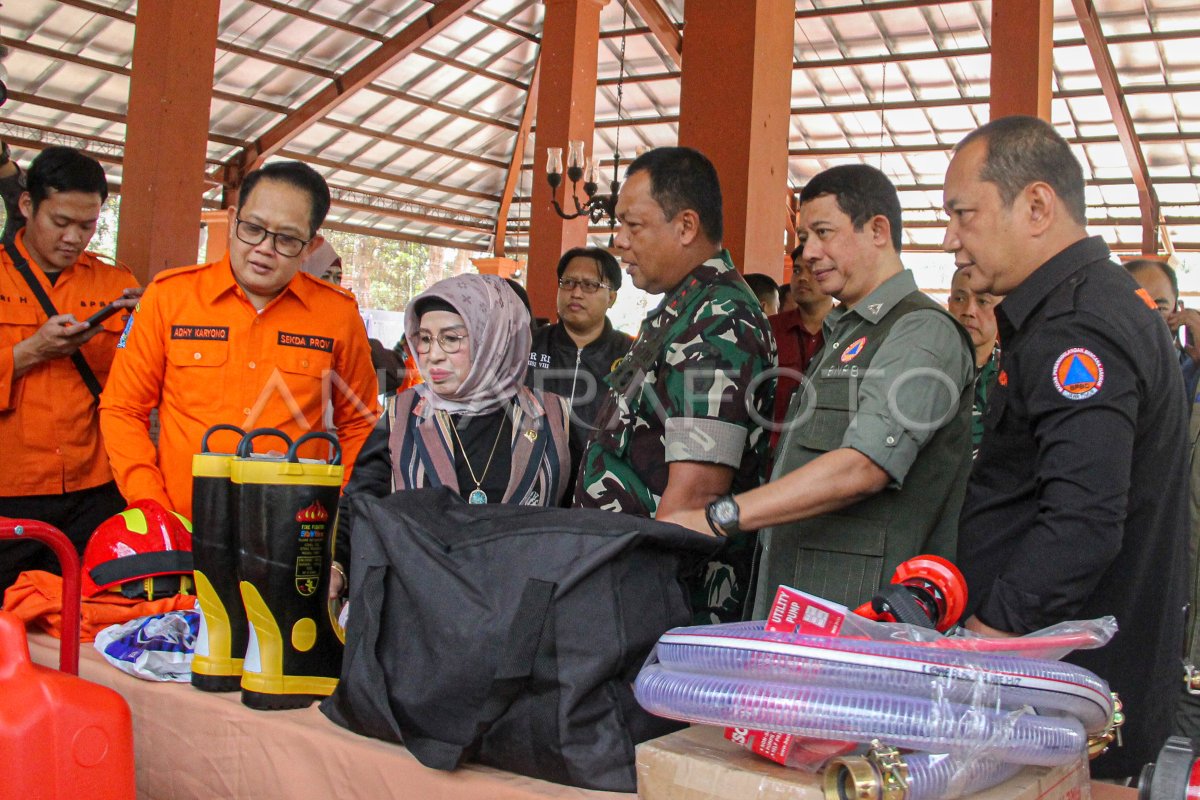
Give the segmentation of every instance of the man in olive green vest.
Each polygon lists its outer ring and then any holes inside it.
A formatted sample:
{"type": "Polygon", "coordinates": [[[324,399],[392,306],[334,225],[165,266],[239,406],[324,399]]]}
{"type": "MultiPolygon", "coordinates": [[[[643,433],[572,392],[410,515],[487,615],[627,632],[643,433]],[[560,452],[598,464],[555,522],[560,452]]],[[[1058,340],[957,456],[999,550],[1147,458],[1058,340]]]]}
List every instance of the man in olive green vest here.
{"type": "Polygon", "coordinates": [[[824,346],[813,361],[789,409],[770,482],[760,488],[716,499],[703,511],[675,513],[668,520],[714,536],[733,536],[744,530],[762,529],[754,617],[764,619],[779,585],[789,585],[852,607],[870,599],[905,559],[927,552],[954,559],[958,516],[971,463],[970,426],[975,365],[972,345],[965,332],[943,308],[918,290],[912,274],[901,264],[901,209],[896,190],[883,173],[867,165],[843,165],[818,174],[802,190],[800,212],[803,257],[823,291],[840,302],[824,320],[824,346]]]}

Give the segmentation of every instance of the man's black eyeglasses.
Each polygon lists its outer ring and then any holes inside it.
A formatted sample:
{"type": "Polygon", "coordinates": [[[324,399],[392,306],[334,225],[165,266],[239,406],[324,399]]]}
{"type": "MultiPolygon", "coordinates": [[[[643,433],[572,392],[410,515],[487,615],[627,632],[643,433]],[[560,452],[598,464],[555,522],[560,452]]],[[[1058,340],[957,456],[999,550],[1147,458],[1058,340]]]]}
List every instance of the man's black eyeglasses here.
{"type": "Polygon", "coordinates": [[[279,255],[286,257],[293,257],[298,256],[312,239],[306,240],[287,234],[270,231],[262,226],[236,218],[235,232],[238,239],[243,242],[250,245],[258,245],[268,236],[272,237],[272,246],[279,255]]]}
{"type": "Polygon", "coordinates": [[[558,285],[561,290],[573,291],[578,286],[582,289],[585,294],[594,294],[601,288],[609,288],[607,284],[593,280],[587,279],[581,279],[563,278],[558,280],[558,285]]]}

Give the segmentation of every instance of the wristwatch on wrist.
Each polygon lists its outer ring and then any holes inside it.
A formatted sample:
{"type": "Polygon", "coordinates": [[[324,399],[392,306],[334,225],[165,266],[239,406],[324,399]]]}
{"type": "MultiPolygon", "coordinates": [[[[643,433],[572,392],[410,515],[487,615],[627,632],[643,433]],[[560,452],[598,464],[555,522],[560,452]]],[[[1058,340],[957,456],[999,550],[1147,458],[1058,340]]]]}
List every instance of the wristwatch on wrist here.
{"type": "Polygon", "coordinates": [[[740,509],[732,494],[727,494],[709,503],[706,507],[706,519],[711,529],[719,536],[727,538],[741,532],[740,524],[740,509]]]}

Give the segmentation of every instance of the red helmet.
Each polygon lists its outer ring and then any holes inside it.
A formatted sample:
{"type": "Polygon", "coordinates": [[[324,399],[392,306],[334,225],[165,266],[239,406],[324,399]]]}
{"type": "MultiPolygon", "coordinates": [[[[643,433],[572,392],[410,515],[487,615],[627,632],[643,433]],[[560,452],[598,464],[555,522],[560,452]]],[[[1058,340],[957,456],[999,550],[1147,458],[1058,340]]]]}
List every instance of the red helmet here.
{"type": "Polygon", "coordinates": [[[150,599],[178,593],[186,593],[191,591],[192,553],[191,522],[153,500],[140,500],[101,524],[90,537],[83,556],[82,592],[85,597],[93,597],[107,590],[119,591],[127,597],[145,597],[150,599]]]}

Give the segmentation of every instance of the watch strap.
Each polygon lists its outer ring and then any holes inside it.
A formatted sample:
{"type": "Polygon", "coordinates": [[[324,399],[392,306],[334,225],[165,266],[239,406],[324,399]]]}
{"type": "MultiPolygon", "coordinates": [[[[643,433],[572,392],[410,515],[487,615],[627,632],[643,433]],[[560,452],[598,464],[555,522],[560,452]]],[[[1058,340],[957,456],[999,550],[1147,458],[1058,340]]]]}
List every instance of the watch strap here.
{"type": "Polygon", "coordinates": [[[735,521],[731,527],[717,520],[714,512],[718,505],[728,501],[736,507],[736,503],[731,493],[718,498],[705,506],[705,516],[711,530],[722,538],[727,538],[740,532],[740,528],[735,521]]]}

